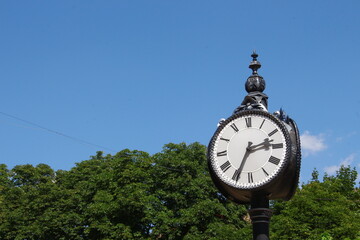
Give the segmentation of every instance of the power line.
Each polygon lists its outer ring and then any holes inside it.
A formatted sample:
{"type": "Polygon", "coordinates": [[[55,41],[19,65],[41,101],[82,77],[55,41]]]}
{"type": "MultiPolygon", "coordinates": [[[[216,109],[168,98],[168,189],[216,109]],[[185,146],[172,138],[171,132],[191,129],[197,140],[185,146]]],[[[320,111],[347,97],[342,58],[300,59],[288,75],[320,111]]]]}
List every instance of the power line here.
{"type": "Polygon", "coordinates": [[[71,136],[68,135],[42,126],[40,125],[24,119],[11,115],[7,113],[3,112],[0,111],[0,114],[4,115],[10,118],[15,119],[19,121],[23,122],[36,127],[43,130],[50,132],[50,133],[58,135],[72,140],[77,142],[95,147],[110,151],[112,152],[116,152],[116,151],[110,148],[106,147],[96,144],[86,141],[82,139],[71,136]]]}

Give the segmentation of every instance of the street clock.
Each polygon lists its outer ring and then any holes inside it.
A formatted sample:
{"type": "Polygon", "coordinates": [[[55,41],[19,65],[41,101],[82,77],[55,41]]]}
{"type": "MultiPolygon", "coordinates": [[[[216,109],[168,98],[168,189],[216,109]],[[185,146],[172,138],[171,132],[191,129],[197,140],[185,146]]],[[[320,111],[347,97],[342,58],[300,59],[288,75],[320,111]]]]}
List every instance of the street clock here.
{"type": "Polygon", "coordinates": [[[224,195],[235,202],[242,203],[250,203],[256,194],[264,196],[269,200],[274,199],[282,199],[287,200],[291,198],[295,191],[298,184],[301,157],[299,133],[295,121],[290,118],[281,110],[272,114],[267,111],[267,95],[261,92],[265,89],[265,80],[256,72],[261,66],[257,59],[258,54],[252,54],[253,60],[249,67],[253,70],[253,74],[249,77],[245,85],[248,94],[242,103],[234,112],[230,117],[220,122],[209,144],[207,157],[211,176],[215,184],[224,195]]]}

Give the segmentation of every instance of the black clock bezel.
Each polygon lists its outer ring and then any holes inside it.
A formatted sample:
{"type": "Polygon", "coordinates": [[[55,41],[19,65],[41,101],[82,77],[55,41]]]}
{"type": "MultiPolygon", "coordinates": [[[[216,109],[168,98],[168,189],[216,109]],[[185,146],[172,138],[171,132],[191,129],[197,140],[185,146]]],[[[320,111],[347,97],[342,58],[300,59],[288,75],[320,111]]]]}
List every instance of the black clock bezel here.
{"type": "Polygon", "coordinates": [[[223,182],[222,183],[236,189],[243,190],[249,190],[254,191],[263,189],[272,184],[274,180],[281,176],[284,171],[287,167],[289,163],[289,159],[291,154],[291,142],[289,133],[286,127],[281,120],[269,113],[261,110],[244,110],[233,115],[224,121],[220,125],[215,132],[208,146],[207,157],[208,155],[208,163],[209,167],[212,172],[213,177],[217,177],[217,181],[223,182]],[[242,187],[237,185],[232,184],[222,180],[220,176],[218,175],[214,165],[215,160],[216,156],[212,153],[217,139],[222,130],[231,122],[236,119],[250,115],[261,116],[269,119],[275,123],[279,127],[283,134],[285,139],[286,147],[285,151],[284,162],[279,168],[276,174],[272,176],[264,183],[260,183],[254,186],[246,186],[242,187]]]}

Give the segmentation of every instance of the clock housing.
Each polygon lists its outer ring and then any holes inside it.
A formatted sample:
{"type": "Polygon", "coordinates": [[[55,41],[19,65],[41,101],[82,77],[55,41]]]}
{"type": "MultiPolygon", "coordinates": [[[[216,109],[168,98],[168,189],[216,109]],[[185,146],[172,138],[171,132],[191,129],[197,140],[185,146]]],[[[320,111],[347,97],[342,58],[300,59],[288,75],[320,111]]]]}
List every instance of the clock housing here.
{"type": "Polygon", "coordinates": [[[287,198],[288,192],[285,190],[279,192],[276,188],[287,189],[286,183],[284,177],[291,177],[286,171],[291,164],[292,154],[292,145],[288,126],[279,119],[266,111],[258,110],[246,110],[237,113],[222,122],[211,139],[208,149],[208,161],[210,172],[214,182],[224,195],[235,201],[245,203],[250,202],[253,194],[261,192],[268,196],[269,199],[276,198],[287,198]]]}

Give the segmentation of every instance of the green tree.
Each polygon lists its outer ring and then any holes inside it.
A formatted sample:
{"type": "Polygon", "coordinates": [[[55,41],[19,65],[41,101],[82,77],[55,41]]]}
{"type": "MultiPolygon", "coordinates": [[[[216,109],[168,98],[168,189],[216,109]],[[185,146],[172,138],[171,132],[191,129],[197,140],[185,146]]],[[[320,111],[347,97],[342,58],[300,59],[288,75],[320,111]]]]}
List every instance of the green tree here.
{"type": "Polygon", "coordinates": [[[34,168],[32,165],[20,165],[16,166],[7,174],[8,180],[5,187],[2,191],[1,197],[3,201],[0,205],[0,212],[3,217],[0,223],[0,239],[34,239],[37,235],[43,231],[43,227],[41,223],[43,214],[51,206],[52,202],[56,200],[51,193],[52,191],[54,176],[54,172],[48,165],[40,164],[34,168]]]}
{"type": "Polygon", "coordinates": [[[145,152],[124,150],[114,155],[104,155],[101,151],[86,161],[82,161],[69,171],[53,171],[49,166],[42,164],[35,167],[31,165],[19,165],[8,171],[4,165],[0,172],[1,193],[0,210],[0,239],[27,239],[31,240],[60,239],[247,239],[251,236],[250,224],[242,219],[246,214],[245,207],[228,202],[214,187],[207,170],[206,147],[198,143],[188,145],[184,144],[166,144],[162,152],[152,156],[145,152]]]}
{"type": "Polygon", "coordinates": [[[152,191],[155,198],[150,209],[147,212],[147,217],[151,223],[151,237],[154,239],[247,239],[251,234],[250,224],[246,223],[243,218],[246,214],[246,210],[244,206],[234,204],[226,200],[214,187],[207,169],[206,149],[203,145],[196,143],[188,145],[184,144],[167,144],[161,153],[155,154],[152,172],[154,183],[152,191]]]}
{"type": "MultiPolygon", "coordinates": [[[[274,215],[272,219],[272,237],[275,239],[332,239],[355,239],[360,236],[360,212],[358,200],[359,198],[359,190],[355,188],[355,183],[357,172],[349,167],[341,167],[335,176],[331,177],[325,176],[323,182],[319,182],[316,178],[308,184],[302,186],[297,192],[293,199],[287,202],[278,202],[274,204],[274,215]]],[[[319,174],[315,170],[313,176],[319,174]]]]}
{"type": "Polygon", "coordinates": [[[61,227],[66,235],[66,239],[130,239],[144,234],[142,220],[144,213],[143,209],[147,202],[141,198],[148,198],[147,192],[151,184],[147,179],[149,169],[151,166],[151,159],[148,153],[137,151],[124,150],[113,156],[109,155],[104,156],[100,151],[89,160],[78,163],[76,167],[67,172],[61,172],[58,177],[57,181],[62,192],[67,193],[61,200],[58,208],[66,209],[65,214],[62,215],[64,224],[61,227]]]}

